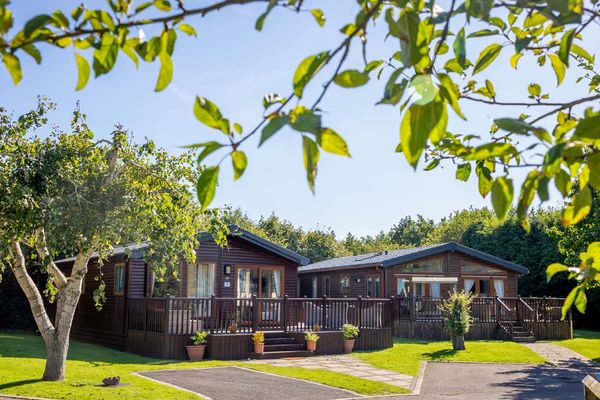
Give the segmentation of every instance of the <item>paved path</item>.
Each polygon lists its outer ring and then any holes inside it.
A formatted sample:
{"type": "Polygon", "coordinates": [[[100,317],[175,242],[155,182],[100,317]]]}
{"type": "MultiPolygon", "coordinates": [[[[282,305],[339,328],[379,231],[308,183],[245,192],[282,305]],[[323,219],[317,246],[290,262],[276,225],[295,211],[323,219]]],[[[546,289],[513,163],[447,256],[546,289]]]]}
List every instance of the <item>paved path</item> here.
{"type": "Polygon", "coordinates": [[[335,355],[333,356],[319,356],[303,358],[288,358],[272,360],[258,360],[248,361],[252,363],[267,364],[284,367],[298,367],[310,369],[322,369],[361,378],[384,383],[412,390],[411,386],[416,379],[415,377],[387,370],[377,368],[367,363],[348,355],[335,355]]]}
{"type": "Polygon", "coordinates": [[[534,343],[524,343],[523,345],[535,352],[539,354],[550,363],[558,367],[566,368],[587,369],[591,369],[598,368],[598,366],[584,356],[567,348],[548,342],[536,342],[534,343]]]}
{"type": "Polygon", "coordinates": [[[352,392],[306,381],[269,374],[237,367],[222,367],[218,368],[206,368],[187,370],[169,370],[140,372],[142,376],[187,390],[213,400],[269,400],[285,398],[287,400],[332,400],[353,398],[358,396],[352,392]]]}

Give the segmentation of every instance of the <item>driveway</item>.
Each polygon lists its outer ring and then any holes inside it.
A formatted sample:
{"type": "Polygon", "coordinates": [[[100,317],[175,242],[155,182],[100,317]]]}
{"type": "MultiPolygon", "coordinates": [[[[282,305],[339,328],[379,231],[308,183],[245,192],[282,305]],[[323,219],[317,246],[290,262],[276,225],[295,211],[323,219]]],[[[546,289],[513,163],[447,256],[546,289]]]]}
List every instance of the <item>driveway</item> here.
{"type": "Polygon", "coordinates": [[[171,370],[140,372],[142,376],[188,390],[213,400],[268,400],[285,398],[287,400],[327,400],[346,399],[358,396],[355,393],[301,380],[279,376],[237,367],[222,367],[218,368],[206,368],[190,370],[171,370]]]}

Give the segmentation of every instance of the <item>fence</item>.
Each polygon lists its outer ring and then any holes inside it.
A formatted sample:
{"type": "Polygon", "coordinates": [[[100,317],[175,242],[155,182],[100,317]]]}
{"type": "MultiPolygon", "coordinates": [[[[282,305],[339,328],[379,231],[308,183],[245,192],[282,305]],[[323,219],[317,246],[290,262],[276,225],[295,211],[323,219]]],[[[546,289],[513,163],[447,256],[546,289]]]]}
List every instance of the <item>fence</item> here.
{"type": "Polygon", "coordinates": [[[197,330],[206,330],[213,334],[224,334],[234,330],[239,333],[249,333],[257,331],[269,331],[302,332],[308,330],[340,330],[343,324],[350,323],[362,329],[380,329],[392,327],[392,303],[391,299],[335,298],[295,298],[267,299],[254,297],[250,298],[222,298],[214,297],[208,298],[183,298],[177,297],[155,298],[130,298],[128,304],[128,329],[132,330],[173,335],[190,334],[197,330]]]}

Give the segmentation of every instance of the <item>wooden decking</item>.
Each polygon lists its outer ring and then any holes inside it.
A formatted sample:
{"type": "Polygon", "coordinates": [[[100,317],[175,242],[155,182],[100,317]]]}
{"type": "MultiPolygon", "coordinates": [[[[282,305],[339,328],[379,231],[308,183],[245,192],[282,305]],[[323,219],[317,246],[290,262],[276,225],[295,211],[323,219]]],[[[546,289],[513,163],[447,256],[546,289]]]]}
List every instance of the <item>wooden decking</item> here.
{"type": "MultiPolygon", "coordinates": [[[[300,344],[304,332],[317,330],[330,333],[319,342],[321,347],[333,353],[341,351],[339,333],[343,324],[348,323],[358,326],[361,332],[356,348],[371,349],[390,347],[393,343],[392,336],[429,340],[445,340],[449,336],[439,308],[443,298],[394,298],[384,299],[344,298],[285,298],[277,299],[243,298],[219,298],[214,296],[210,298],[128,298],[127,319],[127,349],[138,354],[166,358],[185,358],[185,345],[190,343],[189,337],[197,330],[210,331],[209,348],[209,357],[217,359],[245,358],[251,351],[251,334],[256,331],[277,332],[292,337],[300,344]]],[[[468,339],[502,339],[528,341],[539,339],[563,339],[572,337],[572,325],[570,316],[564,321],[559,320],[563,299],[549,298],[506,298],[476,297],[472,306],[473,326],[468,339]]]]}

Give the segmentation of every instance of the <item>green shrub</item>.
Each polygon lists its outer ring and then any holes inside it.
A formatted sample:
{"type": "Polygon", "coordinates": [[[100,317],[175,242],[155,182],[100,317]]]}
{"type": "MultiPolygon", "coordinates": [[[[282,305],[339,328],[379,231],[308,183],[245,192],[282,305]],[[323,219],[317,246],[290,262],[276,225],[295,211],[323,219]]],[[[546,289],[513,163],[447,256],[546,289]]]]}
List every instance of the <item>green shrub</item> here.
{"type": "Polygon", "coordinates": [[[260,331],[258,331],[254,333],[252,337],[252,340],[254,344],[260,344],[264,343],[265,339],[264,332],[260,331]]]}
{"type": "Polygon", "coordinates": [[[206,331],[204,331],[199,330],[195,332],[193,336],[191,336],[191,339],[194,345],[206,345],[208,340],[208,335],[210,334],[206,331]]]}
{"type": "Polygon", "coordinates": [[[447,325],[452,342],[454,350],[465,350],[464,337],[469,331],[473,323],[473,319],[471,315],[471,306],[474,296],[473,294],[462,291],[460,292],[455,292],[439,306],[439,309],[442,313],[443,318],[447,325]]]}
{"type": "Polygon", "coordinates": [[[305,335],[305,340],[308,342],[314,342],[318,341],[320,337],[318,334],[311,332],[306,332],[305,335]]]}
{"type": "Polygon", "coordinates": [[[359,328],[351,324],[344,324],[342,327],[342,331],[343,339],[346,340],[351,340],[355,339],[358,336],[359,332],[359,328]]]}

